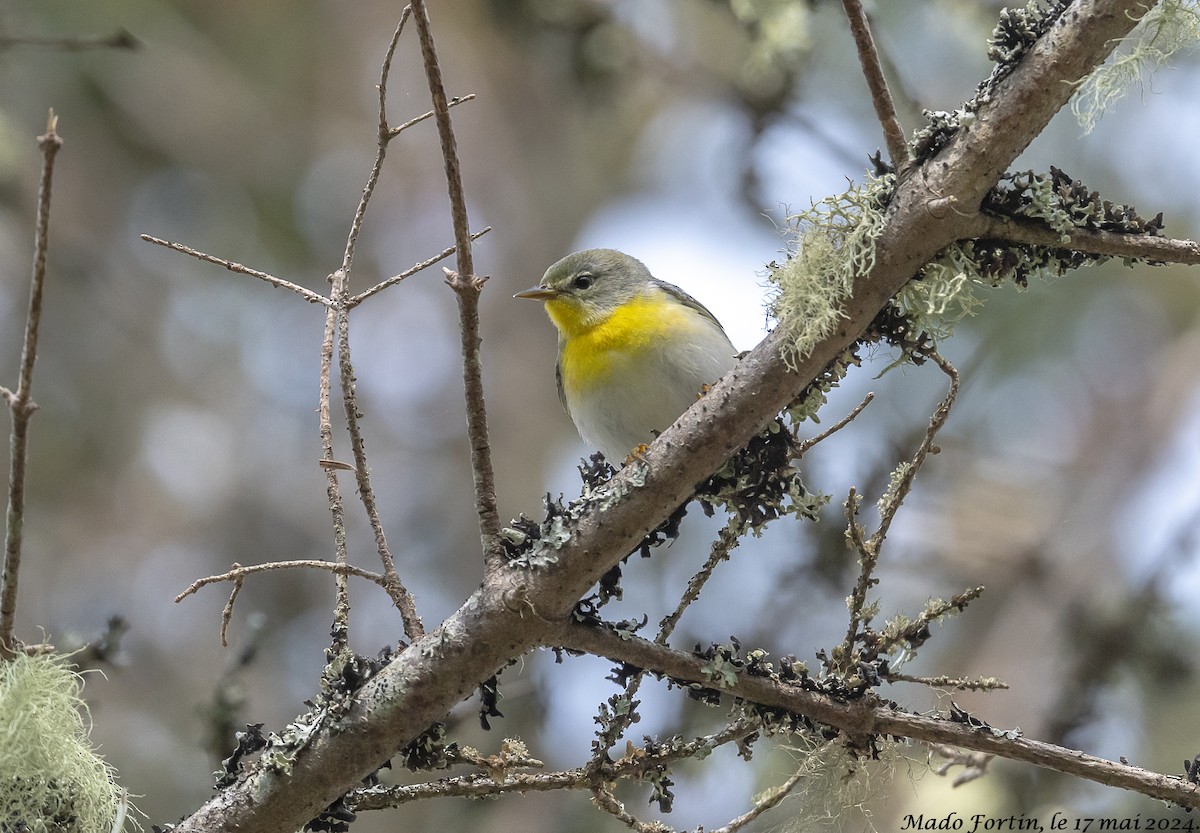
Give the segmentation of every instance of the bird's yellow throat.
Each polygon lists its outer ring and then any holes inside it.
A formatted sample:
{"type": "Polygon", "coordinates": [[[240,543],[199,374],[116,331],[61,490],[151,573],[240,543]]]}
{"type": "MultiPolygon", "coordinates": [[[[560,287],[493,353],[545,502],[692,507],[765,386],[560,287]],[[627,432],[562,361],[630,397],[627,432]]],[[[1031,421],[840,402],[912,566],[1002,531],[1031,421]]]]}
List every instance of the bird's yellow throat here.
{"type": "Polygon", "coordinates": [[[604,317],[599,317],[575,301],[560,298],[547,301],[545,305],[548,315],[562,335],[560,367],[564,387],[569,391],[577,391],[595,384],[602,384],[634,358],[667,336],[678,337],[693,330],[695,314],[681,305],[652,294],[638,296],[623,304],[604,317]]]}

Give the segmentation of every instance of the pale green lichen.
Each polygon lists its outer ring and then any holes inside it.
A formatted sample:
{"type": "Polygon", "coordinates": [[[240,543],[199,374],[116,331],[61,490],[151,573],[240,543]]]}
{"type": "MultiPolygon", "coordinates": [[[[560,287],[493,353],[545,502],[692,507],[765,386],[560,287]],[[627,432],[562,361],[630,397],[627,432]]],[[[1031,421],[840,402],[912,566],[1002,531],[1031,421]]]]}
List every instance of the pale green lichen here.
{"type": "Polygon", "coordinates": [[[718,652],[700,669],[706,680],[721,688],[730,688],[736,685],[739,672],[739,664],[731,660],[729,656],[718,652]]]}
{"type": "Polygon", "coordinates": [[[818,828],[874,830],[869,803],[883,793],[892,782],[898,764],[903,758],[903,747],[900,743],[876,738],[870,756],[857,754],[847,743],[840,741],[821,742],[811,734],[797,735],[800,744],[791,750],[799,761],[796,773],[797,782],[792,790],[788,806],[793,820],[781,829],[790,833],[797,831],[810,831],[818,828]]]}
{"type": "Polygon", "coordinates": [[[898,502],[902,490],[913,477],[913,465],[911,461],[903,461],[890,473],[888,486],[877,502],[877,508],[881,515],[886,517],[890,513],[895,511],[895,506],[898,502]]]}
{"type": "Polygon", "coordinates": [[[767,277],[776,290],[769,303],[769,312],[788,336],[784,359],[793,367],[805,358],[820,341],[830,335],[844,316],[842,302],[851,294],[855,277],[868,272],[875,263],[875,244],[884,226],[884,210],[894,187],[894,175],[870,176],[862,185],[853,185],[846,192],[817,202],[809,210],[788,218],[794,232],[795,254],[782,264],[774,265],[767,277]]]}
{"type": "Polygon", "coordinates": [[[1010,283],[1024,289],[1031,280],[1050,280],[1078,267],[1105,262],[1109,258],[1070,249],[1071,235],[1082,230],[1151,236],[1159,234],[1163,223],[1161,214],[1146,220],[1131,206],[1112,203],[1056,167],[1051,167],[1047,173],[1028,171],[1005,174],[985,198],[982,207],[987,213],[1019,222],[1035,221],[1058,233],[1062,247],[1022,244],[996,239],[961,240],[943,249],[895,296],[896,306],[916,330],[926,332],[936,341],[949,337],[960,320],[975,313],[983,304],[978,291],[1010,283]]]}
{"type": "Polygon", "coordinates": [[[760,84],[765,81],[773,81],[781,68],[797,66],[808,52],[811,42],[811,11],[803,4],[788,0],[730,0],[730,8],[737,20],[751,34],[751,46],[743,72],[743,83],[760,84]]]}
{"type": "Polygon", "coordinates": [[[1200,43],[1200,5],[1194,0],[1164,0],[1148,12],[1107,62],[1082,82],[1071,103],[1071,110],[1086,135],[1092,131],[1102,115],[1127,94],[1130,89],[1143,87],[1145,80],[1180,51],[1196,48],[1200,43]]]}
{"type": "Polygon", "coordinates": [[[9,661],[0,662],[0,828],[36,833],[106,833],[113,829],[123,799],[112,767],[97,755],[90,742],[86,707],[81,698],[82,681],[65,656],[50,654],[27,656],[22,654],[9,661]]]}

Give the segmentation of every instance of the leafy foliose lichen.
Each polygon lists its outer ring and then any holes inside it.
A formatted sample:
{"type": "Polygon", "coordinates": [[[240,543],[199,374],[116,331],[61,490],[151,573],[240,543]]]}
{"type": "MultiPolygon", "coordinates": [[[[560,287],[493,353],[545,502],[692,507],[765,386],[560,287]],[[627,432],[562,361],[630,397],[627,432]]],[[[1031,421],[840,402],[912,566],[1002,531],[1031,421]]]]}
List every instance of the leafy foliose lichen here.
{"type": "Polygon", "coordinates": [[[896,296],[895,303],[911,320],[912,326],[938,340],[949,336],[957,322],[976,311],[983,304],[976,291],[1011,283],[1023,289],[1033,278],[1052,279],[1078,267],[1105,262],[1109,257],[1067,248],[1071,234],[1077,231],[1104,231],[1131,235],[1158,236],[1164,224],[1161,213],[1146,220],[1133,207],[1108,201],[1055,166],[1043,174],[1030,171],[1006,173],[982,201],[983,212],[1019,223],[1031,223],[1047,227],[1062,236],[1063,247],[1015,243],[1009,240],[983,238],[956,242],[939,253],[896,296]]]}
{"type": "Polygon", "coordinates": [[[1070,4],[1069,0],[1032,0],[1023,7],[1002,10],[995,28],[988,42],[988,56],[994,63],[991,74],[977,88],[973,96],[955,111],[923,111],[929,123],[915,132],[910,146],[917,162],[924,161],[936,155],[960,129],[972,126],[979,108],[989,102],[1000,83],[1010,75],[1036,43],[1051,27],[1070,4]]]}

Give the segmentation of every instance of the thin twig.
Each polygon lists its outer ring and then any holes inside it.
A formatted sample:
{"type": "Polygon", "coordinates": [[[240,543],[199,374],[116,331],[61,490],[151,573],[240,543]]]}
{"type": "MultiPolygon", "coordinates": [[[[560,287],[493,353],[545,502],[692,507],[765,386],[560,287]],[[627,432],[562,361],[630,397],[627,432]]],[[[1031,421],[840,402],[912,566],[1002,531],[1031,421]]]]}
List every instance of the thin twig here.
{"type": "Polygon", "coordinates": [[[906,167],[911,160],[910,154],[880,62],[878,53],[871,34],[869,20],[860,0],[843,0],[843,5],[855,43],[863,73],[880,123],[893,167],[899,171],[906,167]]]}
{"type": "Polygon", "coordinates": [[[239,575],[233,579],[233,586],[228,599],[222,611],[220,631],[220,640],[222,647],[228,647],[228,628],[232,618],[237,597],[239,595],[244,584],[244,576],[239,575]]]}
{"type": "Polygon", "coordinates": [[[623,803],[615,795],[609,787],[600,780],[596,780],[591,786],[592,802],[597,808],[611,815],[636,833],[673,833],[674,829],[664,825],[652,825],[642,822],[627,811],[623,803]]]}
{"type": "Polygon", "coordinates": [[[947,775],[953,766],[963,766],[963,771],[952,780],[952,787],[958,787],[984,776],[987,774],[988,765],[995,756],[991,754],[976,752],[966,752],[944,744],[935,744],[930,747],[931,765],[933,755],[937,755],[946,760],[934,769],[935,773],[941,777],[947,775]]]}
{"type": "MultiPolygon", "coordinates": [[[[331,396],[331,377],[337,324],[340,312],[335,305],[327,308],[320,355],[318,416],[322,451],[321,463],[327,479],[327,495],[333,526],[336,565],[348,566],[347,544],[344,503],[337,474],[339,467],[334,457],[331,396]]],[[[336,576],[334,618],[331,630],[333,637],[331,648],[333,655],[337,655],[347,646],[349,637],[349,613],[348,580],[344,574],[336,576]]],[[[330,276],[332,298],[338,298],[341,270],[330,276]]]]}
{"type": "MultiPolygon", "coordinates": [[[[456,249],[452,245],[434,256],[416,264],[395,276],[389,278],[356,295],[350,297],[346,303],[347,309],[353,308],[363,301],[454,254],[456,249]]],[[[472,242],[493,229],[490,225],[471,235],[472,242]]]]}
{"type": "Polygon", "coordinates": [[[1009,688],[1008,684],[997,678],[989,677],[956,678],[945,675],[935,676],[916,676],[890,671],[885,678],[888,683],[908,682],[918,684],[937,689],[945,689],[979,691],[989,691],[1009,688]]]}
{"type": "Polygon", "coordinates": [[[411,7],[414,13],[421,46],[422,57],[428,82],[435,118],[440,139],[451,208],[451,213],[455,237],[458,273],[466,277],[474,276],[473,257],[470,236],[470,227],[455,137],[449,113],[449,102],[446,94],[430,26],[425,0],[413,0],[411,7]]]}
{"type": "MultiPolygon", "coordinates": [[[[733,819],[725,826],[716,829],[711,833],[736,833],[765,813],[779,805],[805,777],[811,777],[813,770],[806,764],[802,764],[792,775],[781,784],[764,792],[755,802],[753,807],[745,813],[733,819]]],[[[818,749],[806,754],[806,757],[819,754],[818,749]]]]}
{"type": "Polygon", "coordinates": [[[48,119],[47,131],[37,138],[43,161],[37,201],[34,255],[31,274],[29,302],[16,391],[3,391],[11,415],[10,458],[3,572],[0,576],[0,662],[13,659],[18,651],[14,628],[24,523],[26,470],[29,422],[37,407],[31,397],[31,387],[41,318],[46,261],[49,242],[49,219],[55,156],[62,145],[62,138],[56,133],[57,117],[51,109],[48,119]]]}
{"type": "Polygon", "coordinates": [[[845,638],[833,656],[840,659],[844,671],[853,666],[853,648],[861,626],[869,622],[866,600],[868,592],[878,582],[873,576],[878,560],[879,551],[864,540],[862,527],[858,522],[858,513],[862,500],[855,488],[851,486],[844,508],[847,519],[846,539],[858,554],[860,570],[855,586],[847,600],[850,617],[845,638]]]}
{"type": "Polygon", "coordinates": [[[300,295],[311,303],[328,306],[332,303],[329,298],[290,281],[253,269],[244,265],[205,253],[185,245],[165,240],[146,234],[138,235],[143,241],[164,247],[187,255],[202,261],[221,266],[230,271],[255,277],[277,287],[290,290],[300,295]]]}
{"type": "Polygon", "coordinates": [[[333,294],[338,303],[338,358],[343,402],[355,465],[354,471],[360,499],[367,514],[376,541],[377,551],[383,566],[384,585],[401,615],[406,635],[413,640],[424,634],[424,628],[411,595],[401,580],[395,568],[394,561],[378,511],[370,476],[357,401],[355,378],[350,349],[349,326],[349,311],[344,308],[344,288],[340,288],[333,294]]]}
{"type": "MultiPolygon", "coordinates": [[[[597,775],[586,766],[568,770],[545,772],[506,772],[449,777],[419,784],[360,788],[348,794],[348,803],[357,811],[389,809],[414,801],[452,796],[481,798],[513,793],[522,793],[568,789],[591,789],[597,775]]],[[[644,747],[631,749],[631,753],[605,764],[600,777],[613,782],[620,780],[633,781],[643,780],[646,775],[678,761],[683,761],[732,742],[740,741],[759,730],[761,724],[754,720],[741,719],[728,725],[718,732],[695,739],[689,743],[662,747],[652,750],[644,747]]],[[[486,760],[477,763],[487,769],[486,760]]]]}
{"type": "Polygon", "coordinates": [[[949,389],[931,417],[925,434],[912,458],[901,465],[879,504],[880,520],[878,526],[868,539],[863,540],[862,531],[856,520],[860,499],[852,487],[846,504],[848,540],[859,554],[860,562],[859,577],[848,601],[850,616],[846,637],[835,653],[843,663],[853,663],[854,647],[861,626],[868,622],[866,597],[871,587],[878,583],[874,575],[884,540],[900,507],[912,488],[916,475],[933,449],[936,436],[948,418],[958,392],[959,378],[956,369],[934,350],[921,352],[922,357],[932,360],[950,379],[949,389]]]}
{"type": "Polygon", "coordinates": [[[660,621],[659,631],[655,640],[659,644],[665,645],[685,610],[697,599],[719,563],[728,559],[730,552],[740,544],[740,535],[745,532],[744,524],[739,522],[736,516],[731,516],[725,526],[721,529],[711,547],[709,557],[699,571],[690,579],[687,587],[674,611],[660,621]]]}
{"type": "Polygon", "coordinates": [[[810,438],[797,443],[796,457],[802,456],[812,448],[849,424],[872,402],[875,395],[873,392],[868,392],[860,403],[845,416],[825,430],[810,438]]]}
{"type": "MultiPolygon", "coordinates": [[[[334,273],[331,295],[336,313],[337,349],[343,406],[355,464],[353,468],[360,498],[372,529],[383,568],[384,586],[401,615],[405,632],[409,639],[416,639],[425,632],[411,595],[399,577],[378,510],[370,475],[356,394],[355,374],[351,357],[349,330],[349,311],[352,305],[349,290],[349,278],[362,223],[382,170],[388,145],[391,138],[387,117],[387,85],[395,52],[405,25],[411,14],[411,7],[405,7],[391,39],[381,67],[378,91],[377,153],[348,233],[342,268],[334,273]]],[[[339,605],[349,612],[345,586],[339,586],[339,605]]],[[[327,461],[332,461],[332,444],[330,439],[327,461]]],[[[331,480],[336,480],[336,474],[328,469],[331,480]]]]}
{"type": "MultiPolygon", "coordinates": [[[[712,545],[706,563],[693,575],[673,612],[661,620],[655,640],[657,644],[666,645],[684,612],[698,597],[720,562],[728,560],[730,552],[740,544],[739,536],[744,526],[734,517],[730,517],[712,545]]],[[[627,710],[617,713],[606,719],[598,718],[602,727],[593,746],[593,754],[587,768],[598,773],[609,759],[609,752],[639,716],[633,704],[646,672],[640,670],[628,677],[625,684],[623,696],[629,706],[627,710]]]]}
{"type": "Polygon", "coordinates": [[[500,523],[488,434],[488,426],[482,380],[478,308],[479,295],[487,278],[452,271],[444,267],[447,283],[454,291],[458,302],[468,440],[470,444],[473,481],[482,548],[488,569],[497,569],[506,563],[499,535],[500,523]]]}
{"type": "Polygon", "coordinates": [[[378,574],[352,565],[314,559],[271,562],[255,565],[245,566],[235,563],[229,571],[196,580],[173,599],[177,603],[210,584],[239,580],[247,576],[272,571],[292,569],[312,569],[325,570],[339,575],[360,577],[379,585],[384,586],[384,578],[378,574]]]}
{"type": "Polygon", "coordinates": [[[495,481],[490,450],[485,400],[483,394],[478,317],[478,299],[486,278],[474,274],[472,241],[460,166],[449,108],[425,0],[412,0],[423,60],[441,144],[456,245],[456,270],[446,270],[447,283],[454,291],[458,301],[468,439],[471,447],[471,460],[476,506],[483,552],[488,569],[497,569],[505,563],[499,532],[501,527],[495,491],[495,481]]]}
{"type": "Polygon", "coordinates": [[[411,6],[405,6],[388,47],[381,67],[380,80],[378,86],[378,108],[377,151],[369,176],[353,218],[344,253],[342,268],[343,274],[350,275],[354,254],[362,224],[368,206],[381,172],[389,141],[391,137],[387,120],[386,109],[387,84],[396,48],[405,25],[411,14],[411,6]]]}
{"type": "MultiPolygon", "coordinates": [[[[430,110],[399,125],[388,130],[388,139],[394,138],[402,132],[434,116],[436,111],[430,110]]],[[[447,102],[447,107],[453,107],[459,104],[474,100],[477,96],[473,93],[460,96],[450,97],[447,102]]]]}
{"type": "Polygon", "coordinates": [[[957,396],[959,385],[959,374],[952,364],[934,350],[921,352],[922,357],[932,360],[949,378],[950,383],[946,394],[932,415],[924,437],[895,484],[889,489],[880,506],[881,522],[868,543],[877,550],[881,545],[899,508],[911,490],[915,478],[927,457],[934,449],[935,438],[947,420],[957,396]]]}

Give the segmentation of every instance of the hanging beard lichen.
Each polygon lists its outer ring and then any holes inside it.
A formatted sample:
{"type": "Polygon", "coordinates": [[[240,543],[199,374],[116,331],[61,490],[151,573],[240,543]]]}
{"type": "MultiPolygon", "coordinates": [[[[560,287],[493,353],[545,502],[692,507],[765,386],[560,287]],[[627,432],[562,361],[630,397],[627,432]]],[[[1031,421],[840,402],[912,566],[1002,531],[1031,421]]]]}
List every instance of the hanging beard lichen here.
{"type": "Polygon", "coordinates": [[[9,662],[0,662],[0,829],[26,831],[33,833],[105,833],[113,829],[120,799],[111,767],[96,755],[89,741],[85,707],[80,697],[81,679],[63,656],[47,654],[35,656],[19,655],[9,662]]]}

